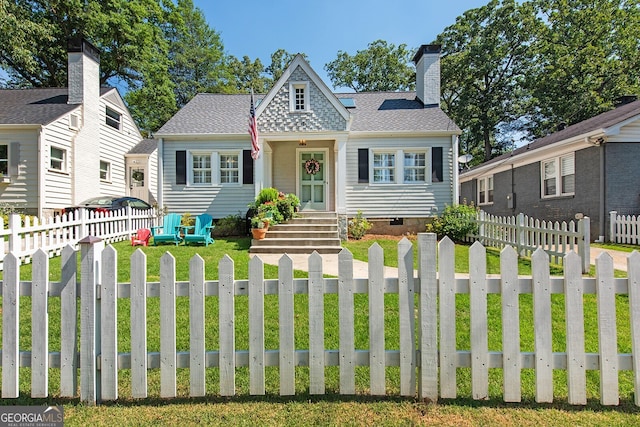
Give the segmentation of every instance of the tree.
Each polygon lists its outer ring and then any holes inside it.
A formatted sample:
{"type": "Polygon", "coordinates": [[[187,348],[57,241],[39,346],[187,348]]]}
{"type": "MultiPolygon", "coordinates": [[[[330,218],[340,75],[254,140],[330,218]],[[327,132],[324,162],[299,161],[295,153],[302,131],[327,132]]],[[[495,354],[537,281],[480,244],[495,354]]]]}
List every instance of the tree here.
{"type": "Polygon", "coordinates": [[[532,6],[527,3],[520,4],[514,0],[491,0],[487,5],[467,11],[437,37],[437,42],[442,45],[442,57],[441,72],[443,108],[463,130],[461,145],[466,153],[474,154],[477,161],[490,159],[513,143],[508,136],[500,133],[508,129],[518,130],[518,120],[525,112],[529,97],[520,84],[526,76],[531,59],[532,27],[535,22],[532,6]]]}
{"type": "Polygon", "coordinates": [[[561,124],[570,125],[587,119],[612,108],[617,97],[640,93],[640,38],[640,2],[636,0],[534,0],[541,25],[538,25],[534,47],[536,56],[528,75],[527,85],[535,100],[535,107],[529,125],[529,130],[533,136],[539,137],[554,131],[561,124]]]}
{"type": "Polygon", "coordinates": [[[219,33],[209,27],[201,10],[194,7],[192,0],[178,0],[177,5],[168,15],[169,25],[166,26],[165,36],[169,43],[169,73],[174,84],[174,91],[177,107],[182,107],[198,93],[205,92],[229,92],[232,79],[228,69],[227,61],[219,33]]]}
{"type": "Polygon", "coordinates": [[[342,51],[338,52],[337,59],[325,65],[325,69],[334,87],[348,87],[357,92],[370,91],[389,91],[412,90],[415,86],[415,69],[411,63],[412,55],[404,43],[396,47],[380,39],[369,44],[366,50],[358,51],[354,56],[342,51]]]}
{"type": "MultiPolygon", "coordinates": [[[[282,75],[284,71],[293,59],[295,58],[296,54],[289,53],[283,49],[277,49],[271,56],[271,64],[265,68],[265,72],[270,75],[273,82],[275,83],[282,75]]],[[[306,54],[302,54],[304,58],[308,61],[306,54]]]]}
{"type": "Polygon", "coordinates": [[[248,93],[253,90],[256,93],[265,93],[270,89],[272,81],[264,75],[264,67],[259,58],[252,61],[246,54],[241,61],[232,55],[229,60],[230,73],[234,76],[234,92],[239,93],[248,93]]]}

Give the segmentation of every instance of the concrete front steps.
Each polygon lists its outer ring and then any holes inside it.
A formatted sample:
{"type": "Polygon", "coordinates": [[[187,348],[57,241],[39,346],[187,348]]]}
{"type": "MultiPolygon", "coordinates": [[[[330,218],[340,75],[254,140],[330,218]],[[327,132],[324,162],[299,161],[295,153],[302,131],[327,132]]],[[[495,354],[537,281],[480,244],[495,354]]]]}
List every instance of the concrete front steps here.
{"type": "Polygon", "coordinates": [[[249,252],[255,254],[266,253],[309,254],[315,251],[322,254],[332,254],[339,253],[342,248],[339,236],[337,216],[336,212],[305,212],[289,221],[269,227],[268,231],[264,239],[260,240],[253,239],[249,252]]]}

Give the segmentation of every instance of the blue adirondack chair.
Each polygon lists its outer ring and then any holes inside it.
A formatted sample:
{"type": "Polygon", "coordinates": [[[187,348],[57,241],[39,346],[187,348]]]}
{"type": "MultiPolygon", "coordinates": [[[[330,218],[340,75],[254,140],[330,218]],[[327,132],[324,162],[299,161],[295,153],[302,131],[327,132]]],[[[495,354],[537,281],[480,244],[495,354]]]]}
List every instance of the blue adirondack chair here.
{"type": "Polygon", "coordinates": [[[204,243],[206,247],[209,243],[214,243],[214,240],[211,236],[211,231],[215,227],[212,223],[212,217],[207,214],[201,214],[196,217],[195,224],[193,227],[187,227],[184,236],[185,245],[191,242],[198,243],[204,243]],[[193,233],[188,233],[189,229],[193,229],[193,233]]]}
{"type": "Polygon", "coordinates": [[[157,243],[171,242],[177,245],[182,241],[181,232],[181,215],[173,213],[166,215],[163,219],[163,225],[152,227],[153,244],[157,246],[157,243]]]}

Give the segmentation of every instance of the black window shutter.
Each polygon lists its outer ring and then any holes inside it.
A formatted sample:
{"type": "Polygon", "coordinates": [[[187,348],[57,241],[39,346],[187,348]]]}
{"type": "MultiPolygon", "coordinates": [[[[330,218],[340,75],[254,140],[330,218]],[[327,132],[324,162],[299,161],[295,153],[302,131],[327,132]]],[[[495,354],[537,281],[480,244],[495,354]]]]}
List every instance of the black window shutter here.
{"type": "Polygon", "coordinates": [[[243,150],[243,179],[242,184],[254,184],[253,174],[254,176],[254,161],[251,155],[251,150],[243,150]]]}
{"type": "Polygon", "coordinates": [[[8,175],[11,176],[18,176],[19,172],[20,154],[20,142],[11,142],[10,145],[9,156],[10,156],[9,160],[8,175]]]}
{"type": "Polygon", "coordinates": [[[443,182],[443,147],[432,147],[432,182],[443,182]]]}
{"type": "Polygon", "coordinates": [[[367,148],[358,149],[358,183],[369,183],[369,151],[367,148]]]}
{"type": "Polygon", "coordinates": [[[186,151],[182,150],[180,151],[176,151],[176,163],[175,168],[176,180],[176,184],[181,185],[187,185],[187,172],[186,151]]]}

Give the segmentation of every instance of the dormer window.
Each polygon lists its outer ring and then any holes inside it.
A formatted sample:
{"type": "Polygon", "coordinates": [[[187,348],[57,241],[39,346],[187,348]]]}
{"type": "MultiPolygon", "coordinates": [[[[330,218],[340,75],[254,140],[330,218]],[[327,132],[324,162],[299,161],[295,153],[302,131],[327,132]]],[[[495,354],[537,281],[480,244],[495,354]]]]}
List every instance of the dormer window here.
{"type": "Polygon", "coordinates": [[[309,101],[309,82],[290,82],[290,110],[293,112],[304,112],[310,110],[309,101]]]}

